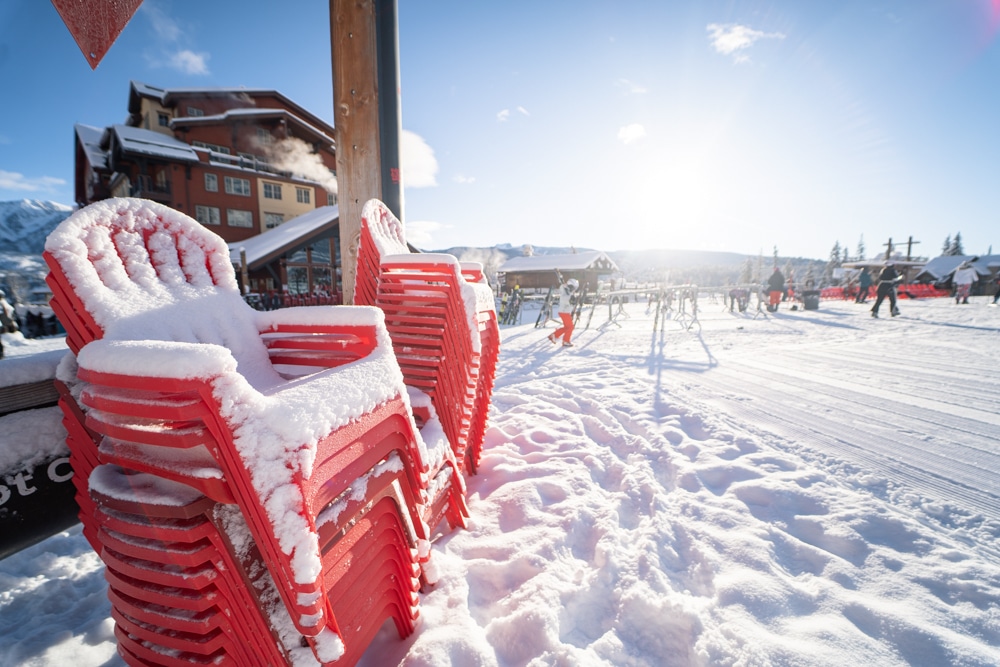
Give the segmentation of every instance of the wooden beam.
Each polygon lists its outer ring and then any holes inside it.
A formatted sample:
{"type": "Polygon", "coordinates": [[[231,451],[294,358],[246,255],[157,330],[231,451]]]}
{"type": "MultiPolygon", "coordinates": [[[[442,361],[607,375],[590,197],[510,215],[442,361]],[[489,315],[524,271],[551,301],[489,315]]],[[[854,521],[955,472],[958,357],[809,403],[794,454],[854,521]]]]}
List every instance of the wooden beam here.
{"type": "Polygon", "coordinates": [[[377,78],[377,48],[374,0],[330,0],[330,10],[335,133],[342,276],[345,303],[353,304],[361,210],[365,202],[372,198],[382,199],[380,172],[379,105],[377,78]]]}

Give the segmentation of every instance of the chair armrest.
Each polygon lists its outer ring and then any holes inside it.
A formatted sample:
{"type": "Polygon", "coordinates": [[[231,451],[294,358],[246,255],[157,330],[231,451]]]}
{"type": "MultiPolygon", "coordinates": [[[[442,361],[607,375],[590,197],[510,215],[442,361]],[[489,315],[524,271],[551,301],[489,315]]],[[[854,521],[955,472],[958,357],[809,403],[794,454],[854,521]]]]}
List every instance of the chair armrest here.
{"type": "Polygon", "coordinates": [[[136,341],[106,340],[101,339],[87,344],[79,352],[77,360],[81,373],[94,372],[105,374],[180,380],[206,380],[236,371],[237,363],[228,348],[212,344],[143,340],[136,341]]]}
{"type": "Polygon", "coordinates": [[[381,310],[370,307],[331,306],[327,307],[298,307],[257,313],[256,323],[272,363],[278,366],[303,367],[307,369],[326,368],[340,366],[367,356],[378,346],[392,348],[384,323],[384,316],[381,310]]]}

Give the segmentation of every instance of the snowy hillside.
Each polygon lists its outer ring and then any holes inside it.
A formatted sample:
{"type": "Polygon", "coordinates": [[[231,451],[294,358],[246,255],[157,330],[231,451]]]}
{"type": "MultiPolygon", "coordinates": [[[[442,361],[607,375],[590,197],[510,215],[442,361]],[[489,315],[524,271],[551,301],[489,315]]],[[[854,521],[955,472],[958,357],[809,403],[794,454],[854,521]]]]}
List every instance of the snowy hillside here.
{"type": "Polygon", "coordinates": [[[44,288],[44,278],[48,271],[42,259],[45,240],[49,233],[74,210],[70,207],[56,202],[24,199],[19,201],[0,202],[0,288],[8,292],[8,297],[23,303],[35,302],[33,291],[44,288]]]}
{"type": "MultiPolygon", "coordinates": [[[[677,311],[656,331],[645,302],[630,304],[610,323],[606,307],[596,311],[589,329],[579,328],[573,349],[553,346],[528,312],[523,324],[504,328],[490,427],[479,474],[469,479],[470,527],[437,538],[432,552],[442,579],[422,595],[419,625],[414,636],[402,641],[388,624],[365,655],[363,667],[451,665],[457,667],[546,665],[658,667],[906,667],[994,667],[1000,663],[1000,416],[995,408],[1000,400],[1000,311],[981,296],[965,307],[945,298],[900,302],[901,317],[871,319],[867,305],[824,301],[818,311],[731,314],[720,300],[706,297],[699,304],[698,322],[677,311]]],[[[102,565],[76,527],[0,562],[0,665],[119,667],[102,565]]],[[[42,421],[60,419],[54,407],[14,432],[30,438],[42,421]]],[[[36,343],[9,347],[13,355],[36,343]]]]}
{"type": "Polygon", "coordinates": [[[24,199],[19,201],[0,202],[0,253],[41,255],[45,240],[49,233],[72,212],[73,208],[56,202],[24,199]]]}

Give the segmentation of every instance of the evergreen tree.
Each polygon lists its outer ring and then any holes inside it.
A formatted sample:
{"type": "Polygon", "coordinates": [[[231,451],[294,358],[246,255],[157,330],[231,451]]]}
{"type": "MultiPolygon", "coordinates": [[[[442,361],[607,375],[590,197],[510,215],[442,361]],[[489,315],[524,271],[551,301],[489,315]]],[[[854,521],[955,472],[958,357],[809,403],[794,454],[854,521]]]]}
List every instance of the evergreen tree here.
{"type": "Polygon", "coordinates": [[[866,250],[863,235],[863,233],[859,238],[856,251],[856,256],[858,260],[863,260],[866,254],[866,250]]]}
{"type": "Polygon", "coordinates": [[[948,253],[954,256],[961,255],[965,254],[963,246],[960,232],[956,232],[956,233],[952,241],[951,251],[952,252],[948,253]]]}
{"type": "Polygon", "coordinates": [[[950,233],[946,238],[943,244],[942,249],[942,255],[951,255],[952,245],[952,239],[950,233]]]}
{"type": "Polygon", "coordinates": [[[739,280],[739,284],[748,284],[753,282],[753,261],[749,256],[743,264],[739,280]]]}
{"type": "Polygon", "coordinates": [[[831,250],[829,260],[827,263],[823,273],[823,284],[831,284],[833,280],[833,270],[841,266],[841,256],[842,250],[838,239],[831,250]]]}
{"type": "Polygon", "coordinates": [[[835,266],[839,266],[841,259],[841,246],[838,239],[835,243],[832,249],[831,248],[829,263],[835,266]]]}

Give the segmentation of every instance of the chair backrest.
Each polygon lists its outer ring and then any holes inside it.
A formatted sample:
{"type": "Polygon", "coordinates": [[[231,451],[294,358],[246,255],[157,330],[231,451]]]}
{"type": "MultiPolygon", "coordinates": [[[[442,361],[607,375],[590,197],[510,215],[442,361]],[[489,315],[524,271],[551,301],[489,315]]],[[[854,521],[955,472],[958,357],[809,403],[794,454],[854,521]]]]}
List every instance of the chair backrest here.
{"type": "Polygon", "coordinates": [[[409,248],[406,244],[403,225],[383,202],[373,198],[365,204],[362,210],[361,229],[358,250],[355,292],[355,305],[374,305],[380,269],[380,261],[384,256],[409,253],[409,248]]]}
{"type": "Polygon", "coordinates": [[[48,236],[44,256],[52,272],[52,283],[63,313],[84,323],[91,323],[80,341],[83,345],[95,338],[168,341],[219,344],[229,349],[242,367],[268,368],[266,349],[257,334],[255,311],[242,300],[227,246],[221,238],[187,215],[146,199],[116,198],[95,203],[69,216],[48,236]]]}

